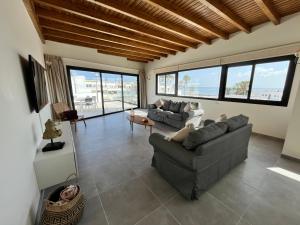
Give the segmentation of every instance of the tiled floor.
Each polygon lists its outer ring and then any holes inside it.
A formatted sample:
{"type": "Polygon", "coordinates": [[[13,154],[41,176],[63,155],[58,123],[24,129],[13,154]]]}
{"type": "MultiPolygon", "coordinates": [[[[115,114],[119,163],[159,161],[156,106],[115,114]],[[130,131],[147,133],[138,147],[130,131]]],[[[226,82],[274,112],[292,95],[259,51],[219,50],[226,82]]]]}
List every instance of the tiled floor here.
{"type": "MultiPolygon", "coordinates": [[[[80,181],[81,187],[87,199],[87,205],[80,225],[194,225],[282,225],[300,225],[300,164],[281,158],[280,154],[283,142],[257,135],[252,135],[249,147],[249,158],[211,188],[196,201],[188,201],[184,199],[167,183],[157,173],[150,165],[153,151],[148,142],[149,130],[145,130],[143,126],[135,125],[132,135],[125,112],[95,119],[87,120],[87,129],[82,125],[78,125],[78,129],[74,136],[77,152],[80,175],[80,181]],[[284,176],[270,169],[282,172],[284,176]]],[[[173,131],[162,125],[158,125],[153,131],[167,134],[173,131]]]]}

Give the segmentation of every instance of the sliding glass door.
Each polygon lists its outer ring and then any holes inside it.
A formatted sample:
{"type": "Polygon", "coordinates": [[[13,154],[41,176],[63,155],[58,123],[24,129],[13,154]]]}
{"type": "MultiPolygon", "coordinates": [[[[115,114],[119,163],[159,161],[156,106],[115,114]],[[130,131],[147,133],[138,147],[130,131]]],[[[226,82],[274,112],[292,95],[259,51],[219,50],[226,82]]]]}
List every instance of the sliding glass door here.
{"type": "Polygon", "coordinates": [[[130,74],[123,74],[115,72],[110,72],[91,69],[67,66],[70,84],[72,92],[73,104],[79,115],[83,115],[87,118],[118,112],[139,107],[139,88],[138,81],[139,83],[138,75],[130,74]]]}
{"type": "Polygon", "coordinates": [[[124,109],[127,110],[125,109],[137,108],[138,106],[139,97],[138,94],[138,78],[137,76],[127,75],[123,75],[123,83],[124,109]]]}
{"type": "Polygon", "coordinates": [[[122,85],[122,76],[118,74],[105,73],[101,73],[103,86],[103,90],[104,108],[105,113],[111,113],[121,111],[123,110],[122,85]]]}
{"type": "Polygon", "coordinates": [[[101,86],[100,73],[96,72],[80,70],[76,70],[70,69],[69,71],[73,97],[73,103],[74,107],[78,112],[79,115],[84,115],[85,118],[103,115],[102,96],[102,90],[101,86]]]}

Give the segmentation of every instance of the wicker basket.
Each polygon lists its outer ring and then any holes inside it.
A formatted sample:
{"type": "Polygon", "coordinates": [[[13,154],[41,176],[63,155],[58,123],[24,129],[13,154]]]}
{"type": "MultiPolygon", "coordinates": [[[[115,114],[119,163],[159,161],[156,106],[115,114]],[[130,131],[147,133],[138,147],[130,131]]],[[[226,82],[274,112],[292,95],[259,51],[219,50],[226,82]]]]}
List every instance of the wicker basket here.
{"type": "Polygon", "coordinates": [[[62,186],[58,188],[51,194],[50,194],[47,200],[45,200],[45,208],[42,214],[41,223],[43,225],[75,225],[80,219],[82,215],[84,209],[85,203],[84,197],[80,190],[80,188],[78,185],[78,193],[74,199],[73,199],[69,202],[60,206],[54,205],[53,204],[53,199],[57,199],[60,197],[58,197],[61,191],[66,188],[66,186],[62,186]]]}

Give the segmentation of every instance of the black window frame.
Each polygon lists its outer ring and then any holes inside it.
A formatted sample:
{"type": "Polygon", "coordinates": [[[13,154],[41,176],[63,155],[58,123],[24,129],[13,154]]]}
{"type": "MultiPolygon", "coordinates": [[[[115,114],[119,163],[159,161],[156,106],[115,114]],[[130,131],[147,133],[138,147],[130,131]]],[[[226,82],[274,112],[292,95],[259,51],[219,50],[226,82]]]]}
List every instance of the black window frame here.
{"type": "Polygon", "coordinates": [[[177,71],[172,71],[174,72],[160,73],[156,74],[156,95],[165,96],[177,96],[178,82],[178,75],[177,71]],[[174,74],[175,76],[175,87],[174,94],[159,93],[158,90],[158,80],[159,76],[164,76],[165,78],[165,93],[166,91],[166,76],[171,74],[174,74]]]}
{"type": "Polygon", "coordinates": [[[137,94],[138,92],[137,100],[138,106],[132,109],[136,109],[140,108],[140,81],[139,74],[128,73],[122,72],[113,71],[97,69],[93,68],[74,66],[70,65],[66,65],[66,69],[67,73],[68,83],[70,90],[72,105],[73,109],[75,109],[74,98],[71,80],[71,70],[75,70],[93,72],[98,72],[100,76],[101,88],[101,90],[103,90],[102,79],[102,73],[107,73],[119,75],[121,76],[122,88],[122,110],[108,113],[105,113],[103,93],[102,91],[102,109],[103,114],[89,117],[84,118],[86,119],[90,119],[104,116],[108,115],[122,112],[130,110],[131,109],[125,109],[124,106],[124,102],[123,83],[123,75],[128,76],[132,76],[137,77],[137,94]]]}
{"type": "Polygon", "coordinates": [[[156,95],[161,96],[166,96],[183,98],[198,99],[229,102],[236,102],[240,103],[257,104],[266,105],[287,107],[289,100],[293,82],[298,58],[294,55],[288,55],[284,56],[274,57],[255,60],[251,60],[242,62],[220,65],[211,66],[188,69],[156,74],[156,95]],[[252,99],[251,98],[252,87],[255,74],[255,68],[257,64],[269,63],[276,62],[285,61],[287,60],[291,61],[290,62],[283,91],[282,100],[280,101],[252,99]],[[178,95],[178,73],[185,71],[201,69],[212,68],[213,67],[221,67],[221,76],[219,90],[219,94],[218,98],[197,97],[191,96],[182,96],[178,95]],[[248,94],[246,99],[236,98],[231,98],[225,97],[226,85],[227,75],[229,67],[244,66],[247,65],[252,65],[252,69],[251,74],[248,94]],[[166,94],[158,93],[158,76],[166,75],[169,74],[175,74],[175,94],[166,94]]]}

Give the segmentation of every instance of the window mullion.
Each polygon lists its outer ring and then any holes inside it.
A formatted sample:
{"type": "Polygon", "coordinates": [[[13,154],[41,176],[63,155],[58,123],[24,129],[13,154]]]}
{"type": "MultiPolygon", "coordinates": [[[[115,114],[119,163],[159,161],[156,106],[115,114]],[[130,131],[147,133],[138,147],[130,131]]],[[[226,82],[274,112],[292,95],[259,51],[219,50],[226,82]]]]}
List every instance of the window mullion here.
{"type": "Polygon", "coordinates": [[[226,84],[227,70],[227,66],[225,65],[223,65],[221,71],[220,87],[219,88],[219,96],[218,98],[219,100],[224,99],[225,95],[226,88],[226,84]]]}
{"type": "Polygon", "coordinates": [[[250,80],[248,93],[247,100],[250,100],[252,89],[252,87],[254,76],[256,64],[253,64],[252,67],[251,76],[250,80]]]}

